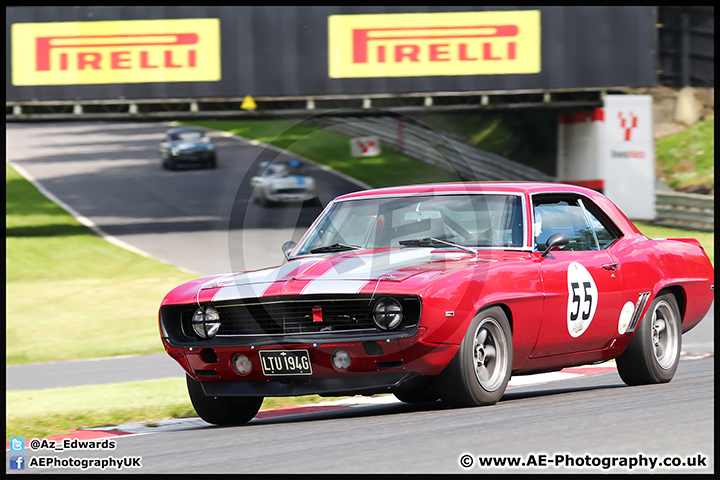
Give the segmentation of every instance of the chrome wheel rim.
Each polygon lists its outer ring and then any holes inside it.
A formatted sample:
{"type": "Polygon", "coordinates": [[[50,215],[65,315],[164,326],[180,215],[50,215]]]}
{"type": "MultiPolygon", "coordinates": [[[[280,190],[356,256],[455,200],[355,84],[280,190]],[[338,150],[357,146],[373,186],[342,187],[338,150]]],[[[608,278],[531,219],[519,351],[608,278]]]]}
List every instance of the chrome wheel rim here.
{"type": "Polygon", "coordinates": [[[502,385],[507,370],[508,360],[507,355],[508,350],[505,333],[497,321],[491,317],[487,317],[480,322],[475,332],[473,344],[473,366],[478,383],[487,391],[494,391],[502,385]]]}
{"type": "Polygon", "coordinates": [[[657,303],[653,311],[651,326],[651,334],[653,346],[653,351],[658,364],[661,368],[667,370],[673,366],[677,357],[677,347],[679,339],[677,332],[677,319],[674,311],[668,302],[663,300],[657,303]]]}

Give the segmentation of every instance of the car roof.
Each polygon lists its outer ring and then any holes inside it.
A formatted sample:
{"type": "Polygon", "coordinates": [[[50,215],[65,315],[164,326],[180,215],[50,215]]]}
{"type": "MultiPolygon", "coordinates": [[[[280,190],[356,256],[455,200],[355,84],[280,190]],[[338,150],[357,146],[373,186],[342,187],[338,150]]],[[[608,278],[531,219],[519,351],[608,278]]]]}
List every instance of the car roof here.
{"type": "Polygon", "coordinates": [[[640,233],[635,226],[614,203],[602,194],[594,190],[576,185],[544,182],[450,182],[444,183],[413,185],[390,187],[354,192],[337,197],[334,201],[340,201],[364,198],[404,196],[410,195],[435,194],[480,193],[486,192],[519,194],[560,193],[580,194],[590,199],[604,211],[624,233],[640,233]]]}
{"type": "Polygon", "coordinates": [[[200,129],[201,128],[189,127],[178,127],[170,129],[165,133],[170,134],[186,132],[197,132],[204,133],[204,130],[200,129]]]}
{"type": "Polygon", "coordinates": [[[461,192],[476,193],[487,192],[518,193],[558,193],[565,192],[581,194],[592,197],[599,194],[593,190],[578,186],[559,183],[535,182],[449,182],[443,183],[412,185],[380,188],[355,192],[340,196],[337,200],[373,196],[388,196],[439,193],[457,193],[461,192]]]}

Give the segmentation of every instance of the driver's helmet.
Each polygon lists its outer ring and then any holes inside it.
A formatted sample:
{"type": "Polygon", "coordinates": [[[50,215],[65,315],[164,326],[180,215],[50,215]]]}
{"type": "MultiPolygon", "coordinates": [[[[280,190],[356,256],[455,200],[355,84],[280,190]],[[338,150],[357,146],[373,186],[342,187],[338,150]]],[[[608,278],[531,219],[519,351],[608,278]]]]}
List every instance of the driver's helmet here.
{"type": "Polygon", "coordinates": [[[539,211],[535,209],[534,213],[533,234],[534,237],[538,237],[541,234],[542,230],[542,217],[539,211]]]}

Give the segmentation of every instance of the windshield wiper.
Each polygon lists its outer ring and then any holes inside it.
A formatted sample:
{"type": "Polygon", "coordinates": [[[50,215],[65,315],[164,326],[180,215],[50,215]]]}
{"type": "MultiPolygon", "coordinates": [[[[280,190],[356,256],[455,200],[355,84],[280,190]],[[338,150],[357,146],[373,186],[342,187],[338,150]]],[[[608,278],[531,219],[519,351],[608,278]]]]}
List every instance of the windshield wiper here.
{"type": "Polygon", "coordinates": [[[337,243],[332,245],[315,248],[310,250],[311,254],[320,253],[333,252],[349,250],[359,249],[359,246],[350,245],[339,243],[337,243]]]}
{"type": "Polygon", "coordinates": [[[405,246],[426,246],[430,247],[435,246],[444,246],[444,245],[453,247],[478,255],[478,251],[469,247],[464,246],[460,245],[450,242],[430,237],[424,237],[426,238],[404,240],[400,240],[398,243],[405,246]]]}

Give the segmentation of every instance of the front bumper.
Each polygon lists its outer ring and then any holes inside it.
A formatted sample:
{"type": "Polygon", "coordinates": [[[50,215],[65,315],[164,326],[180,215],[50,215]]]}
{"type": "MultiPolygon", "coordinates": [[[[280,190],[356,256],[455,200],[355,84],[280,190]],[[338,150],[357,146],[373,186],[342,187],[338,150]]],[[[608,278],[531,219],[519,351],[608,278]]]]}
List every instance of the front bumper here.
{"type": "Polygon", "coordinates": [[[203,152],[182,153],[175,155],[171,155],[170,158],[174,163],[190,164],[191,163],[206,162],[211,160],[213,156],[213,152],[209,151],[201,151],[203,152]]]}
{"type": "Polygon", "coordinates": [[[284,193],[280,192],[272,193],[266,191],[265,193],[266,199],[275,202],[279,203],[290,202],[300,202],[309,200],[313,199],[317,196],[314,192],[292,193],[284,193]]]}
{"type": "Polygon", "coordinates": [[[190,376],[201,382],[206,394],[210,396],[291,396],[315,394],[334,395],[385,393],[395,389],[404,382],[418,375],[438,375],[455,355],[459,345],[427,343],[421,339],[425,328],[420,328],[417,334],[410,337],[319,344],[313,343],[276,344],[210,347],[184,347],[170,346],[164,338],[165,348],[171,356],[177,360],[190,376]],[[280,376],[265,375],[261,369],[259,352],[264,349],[273,350],[307,350],[312,364],[312,375],[280,376]],[[350,368],[343,372],[335,370],[331,363],[331,353],[337,349],[342,349],[349,353],[352,360],[350,368]],[[252,364],[252,371],[243,377],[232,366],[233,356],[238,353],[247,356],[252,364]]]}

